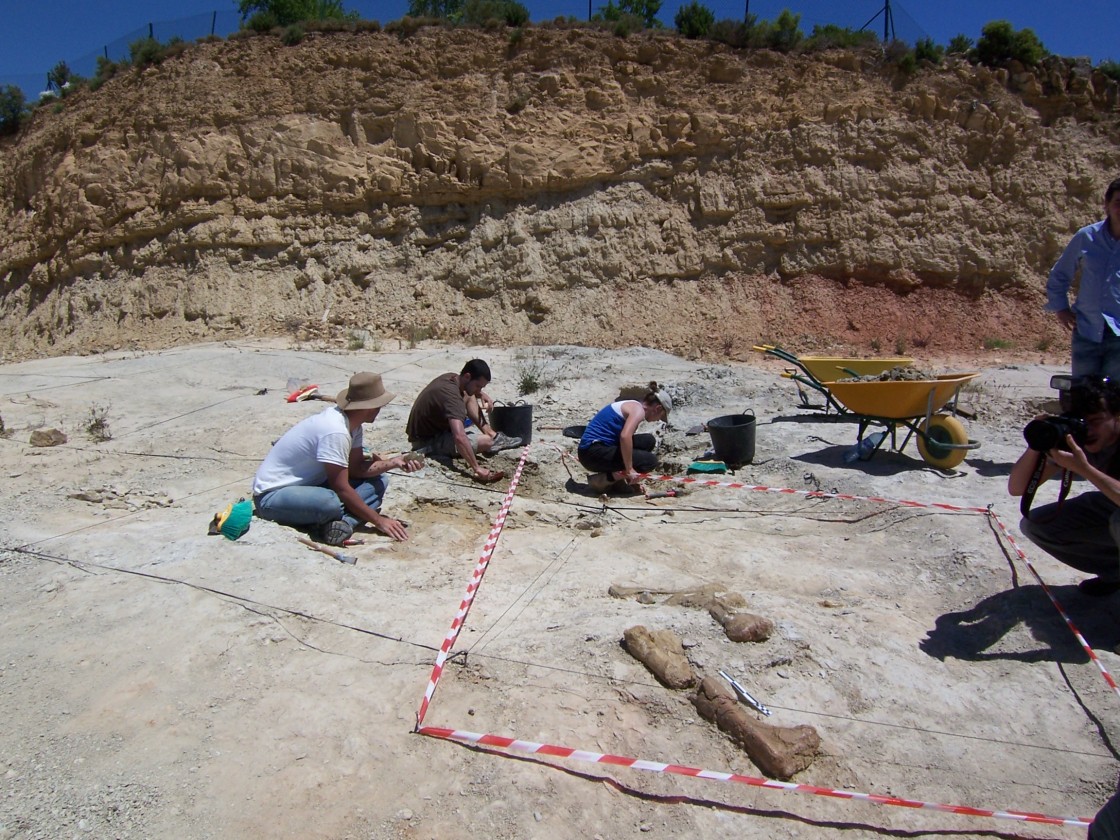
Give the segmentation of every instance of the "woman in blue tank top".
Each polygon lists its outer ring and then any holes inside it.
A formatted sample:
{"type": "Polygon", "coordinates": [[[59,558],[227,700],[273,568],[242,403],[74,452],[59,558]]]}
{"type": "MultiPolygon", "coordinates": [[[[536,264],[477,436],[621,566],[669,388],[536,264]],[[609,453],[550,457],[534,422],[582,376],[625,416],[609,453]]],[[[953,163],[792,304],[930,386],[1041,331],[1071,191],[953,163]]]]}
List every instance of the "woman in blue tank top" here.
{"type": "Polygon", "coordinates": [[[652,451],[656,442],[652,434],[635,434],[640,422],[666,420],[672,408],[671,398],[663,390],[650,390],[642,400],[619,400],[604,407],[590,421],[581,438],[578,449],[578,458],[581,464],[593,474],[588,477],[588,485],[594,492],[603,492],[616,482],[633,485],[638,483],[640,474],[652,471],[657,465],[657,458],[652,451]]]}

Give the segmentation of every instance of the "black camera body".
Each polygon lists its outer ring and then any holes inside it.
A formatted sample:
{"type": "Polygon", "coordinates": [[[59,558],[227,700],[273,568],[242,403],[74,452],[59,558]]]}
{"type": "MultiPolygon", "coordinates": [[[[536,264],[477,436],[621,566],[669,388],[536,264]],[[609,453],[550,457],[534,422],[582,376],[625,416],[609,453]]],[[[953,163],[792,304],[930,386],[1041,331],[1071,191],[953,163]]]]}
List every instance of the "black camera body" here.
{"type": "Polygon", "coordinates": [[[1044,452],[1054,449],[1067,449],[1065,436],[1070,435],[1078,446],[1084,446],[1088,436],[1088,425],[1084,419],[1069,412],[1061,415],[1040,417],[1029,422],[1023,431],[1028,447],[1033,450],[1044,452]]]}

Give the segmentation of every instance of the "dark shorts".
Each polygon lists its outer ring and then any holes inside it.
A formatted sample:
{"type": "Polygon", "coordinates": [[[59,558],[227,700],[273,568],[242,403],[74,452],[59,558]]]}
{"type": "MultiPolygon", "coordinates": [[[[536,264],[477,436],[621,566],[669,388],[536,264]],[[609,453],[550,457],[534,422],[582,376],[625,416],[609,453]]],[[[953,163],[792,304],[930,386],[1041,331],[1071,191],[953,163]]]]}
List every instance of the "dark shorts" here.
{"type": "MultiPolygon", "coordinates": [[[[623,470],[624,466],[620,449],[617,445],[596,442],[578,450],[577,455],[579,462],[591,472],[614,472],[623,470]]],[[[656,445],[656,438],[650,434],[636,434],[633,438],[633,467],[639,473],[652,472],[657,466],[658,460],[652,451],[656,445]]]]}

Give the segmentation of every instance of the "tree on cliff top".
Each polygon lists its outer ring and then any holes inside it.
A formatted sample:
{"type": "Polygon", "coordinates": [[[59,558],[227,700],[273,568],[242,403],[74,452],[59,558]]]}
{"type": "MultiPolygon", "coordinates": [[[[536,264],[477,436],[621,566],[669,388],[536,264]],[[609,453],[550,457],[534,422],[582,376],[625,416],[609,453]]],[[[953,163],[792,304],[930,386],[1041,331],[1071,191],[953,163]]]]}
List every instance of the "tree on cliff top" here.
{"type": "Polygon", "coordinates": [[[662,27],[656,16],[660,10],[662,0],[620,0],[616,3],[612,0],[608,0],[607,4],[592,16],[592,20],[612,22],[621,20],[627,16],[632,16],[641,20],[644,28],[657,28],[662,27]]]}
{"type": "Polygon", "coordinates": [[[1033,66],[1047,55],[1047,51],[1035,33],[1029,28],[1016,31],[1008,21],[998,20],[987,23],[983,28],[975,49],[976,58],[980,63],[990,67],[1001,66],[1012,60],[1017,60],[1026,65],[1033,66]]]}
{"type": "Polygon", "coordinates": [[[678,11],[675,17],[675,25],[678,31],[687,38],[697,38],[707,36],[714,23],[714,14],[709,8],[693,0],[686,6],[682,6],[678,11]]]}
{"type": "Polygon", "coordinates": [[[0,135],[13,134],[18,131],[26,110],[25,98],[21,89],[13,85],[0,86],[0,135]]]}
{"type": "Polygon", "coordinates": [[[275,19],[276,25],[285,26],[310,20],[357,19],[357,13],[345,11],[342,0],[239,0],[239,10],[243,21],[258,14],[270,16],[275,19]]]}

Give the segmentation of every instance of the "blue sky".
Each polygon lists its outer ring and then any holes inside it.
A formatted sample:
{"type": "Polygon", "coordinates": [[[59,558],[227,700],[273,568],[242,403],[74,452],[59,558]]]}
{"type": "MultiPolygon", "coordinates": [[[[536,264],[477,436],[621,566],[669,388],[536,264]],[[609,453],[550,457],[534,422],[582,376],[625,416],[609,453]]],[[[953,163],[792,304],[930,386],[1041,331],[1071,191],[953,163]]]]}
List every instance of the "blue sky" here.
{"type": "MultiPolygon", "coordinates": [[[[148,25],[161,42],[177,34],[189,40],[208,34],[214,22],[217,34],[224,35],[238,26],[237,4],[232,0],[116,0],[109,2],[85,0],[0,0],[0,15],[4,35],[0,43],[0,84],[18,84],[31,99],[45,87],[45,73],[61,59],[84,76],[92,73],[97,55],[107,50],[114,60],[128,55],[128,44],[148,33],[148,25]]],[[[987,21],[1009,20],[1016,29],[1032,28],[1051,52],[1066,56],[1087,56],[1095,64],[1103,60],[1120,60],[1120,12],[1116,0],[909,0],[890,0],[897,36],[911,42],[925,35],[944,45],[954,36],[962,33],[975,40],[987,21]]],[[[784,7],[802,15],[802,28],[808,35],[814,24],[832,23],[857,29],[866,24],[882,35],[884,0],[700,0],[714,11],[716,18],[741,18],[747,8],[760,18],[773,19],[784,7]]],[[[550,20],[558,16],[587,17],[589,0],[524,0],[534,21],[550,20]]],[[[386,22],[403,16],[408,0],[344,0],[345,8],[359,12],[362,17],[386,22]]],[[[663,0],[660,18],[670,27],[678,7],[689,0],[663,0]]],[[[598,9],[606,0],[590,0],[598,9]]]]}

